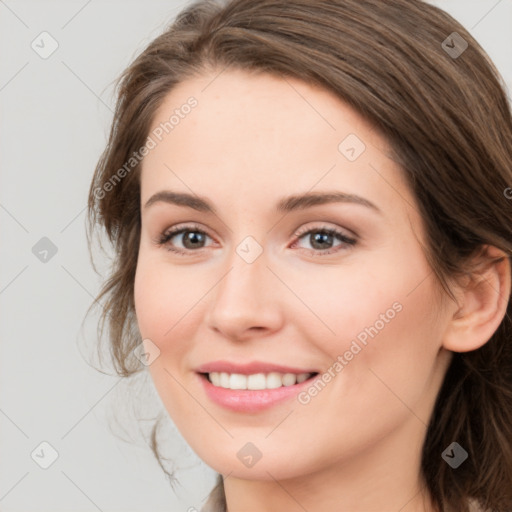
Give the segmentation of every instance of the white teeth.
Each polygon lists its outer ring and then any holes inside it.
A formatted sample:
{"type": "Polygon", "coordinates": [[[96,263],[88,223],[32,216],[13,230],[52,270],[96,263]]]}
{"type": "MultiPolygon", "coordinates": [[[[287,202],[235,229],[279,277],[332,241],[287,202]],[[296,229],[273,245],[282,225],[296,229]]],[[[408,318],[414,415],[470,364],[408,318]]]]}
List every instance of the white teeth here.
{"type": "Polygon", "coordinates": [[[219,386],[225,388],[229,388],[229,383],[230,381],[229,374],[225,373],[219,373],[220,377],[220,379],[219,386]]]}
{"type": "Polygon", "coordinates": [[[296,375],[295,374],[287,373],[282,376],[282,382],[284,386],[289,386],[294,385],[297,381],[296,375]]]}
{"type": "Polygon", "coordinates": [[[283,385],[282,378],[282,374],[280,374],[276,372],[270,372],[266,377],[266,387],[269,389],[274,389],[282,386],[283,385]]]}
{"type": "Polygon", "coordinates": [[[209,374],[209,375],[211,382],[216,386],[220,386],[221,384],[220,374],[217,372],[213,372],[209,374]]]}
{"type": "Polygon", "coordinates": [[[266,389],[266,378],[265,374],[261,373],[257,374],[249,375],[247,379],[247,389],[252,390],[259,390],[266,389]]]}
{"type": "Polygon", "coordinates": [[[229,378],[229,388],[232,389],[247,389],[247,377],[246,375],[238,374],[231,374],[229,378]]]}
{"type": "Polygon", "coordinates": [[[284,386],[291,386],[297,383],[302,383],[314,374],[308,373],[302,373],[300,374],[271,372],[267,374],[262,373],[247,375],[233,373],[233,374],[222,372],[211,372],[209,375],[210,382],[215,386],[228,389],[239,390],[247,389],[252,390],[275,389],[284,386]]]}

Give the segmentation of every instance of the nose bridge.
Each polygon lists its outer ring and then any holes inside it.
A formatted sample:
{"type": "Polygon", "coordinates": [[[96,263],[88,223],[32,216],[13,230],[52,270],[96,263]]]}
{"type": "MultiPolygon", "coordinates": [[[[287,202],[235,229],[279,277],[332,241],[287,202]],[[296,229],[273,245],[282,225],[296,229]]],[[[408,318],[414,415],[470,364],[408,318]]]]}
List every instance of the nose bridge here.
{"type": "Polygon", "coordinates": [[[233,338],[241,338],[248,329],[255,328],[275,329],[279,321],[278,317],[279,313],[275,303],[271,298],[273,286],[270,280],[276,279],[267,267],[268,259],[262,246],[252,236],[247,236],[237,245],[233,247],[231,253],[226,261],[226,269],[220,281],[213,291],[207,318],[210,327],[214,328],[233,338]]]}
{"type": "Polygon", "coordinates": [[[250,299],[250,290],[254,291],[259,281],[262,285],[265,281],[264,274],[270,272],[266,266],[268,262],[268,252],[264,249],[265,237],[263,231],[256,229],[254,221],[255,215],[239,204],[238,211],[243,213],[237,216],[236,222],[231,222],[231,236],[233,243],[229,245],[230,250],[226,258],[226,268],[228,272],[219,284],[218,295],[238,295],[240,299],[250,299]]]}
{"type": "Polygon", "coordinates": [[[233,248],[227,263],[228,270],[224,277],[219,284],[217,292],[217,302],[225,302],[224,306],[232,306],[238,304],[240,308],[256,308],[259,301],[258,296],[265,291],[265,284],[269,279],[263,274],[270,273],[266,265],[267,259],[265,254],[261,245],[256,246],[254,241],[244,240],[233,248]]]}

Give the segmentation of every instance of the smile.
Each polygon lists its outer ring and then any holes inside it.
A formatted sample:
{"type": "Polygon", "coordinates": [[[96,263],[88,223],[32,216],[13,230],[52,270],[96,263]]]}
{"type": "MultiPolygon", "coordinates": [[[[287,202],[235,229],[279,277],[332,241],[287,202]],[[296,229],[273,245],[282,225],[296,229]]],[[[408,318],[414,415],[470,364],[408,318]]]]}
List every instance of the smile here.
{"type": "Polygon", "coordinates": [[[256,413],[293,399],[318,376],[319,372],[309,368],[292,368],[274,364],[257,362],[242,364],[219,361],[206,364],[195,370],[207,399],[223,408],[239,413],[256,413]]]}
{"type": "Polygon", "coordinates": [[[298,383],[302,383],[312,377],[315,373],[299,373],[301,374],[272,372],[268,373],[258,373],[247,375],[235,373],[217,372],[213,372],[205,374],[210,382],[216,387],[234,390],[255,390],[276,389],[282,387],[292,386],[298,383]]]}

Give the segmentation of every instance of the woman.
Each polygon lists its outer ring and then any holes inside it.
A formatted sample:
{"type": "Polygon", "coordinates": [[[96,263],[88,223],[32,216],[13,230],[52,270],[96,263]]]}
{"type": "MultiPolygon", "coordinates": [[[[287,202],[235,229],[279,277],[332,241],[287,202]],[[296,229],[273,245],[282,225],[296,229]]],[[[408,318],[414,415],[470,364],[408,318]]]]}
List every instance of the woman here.
{"type": "Polygon", "coordinates": [[[109,141],[96,169],[89,195],[89,229],[104,228],[115,250],[115,266],[98,299],[108,297],[102,323],[108,321],[112,355],[120,374],[128,376],[148,366],[163,405],[192,448],[220,477],[203,511],[309,510],[431,512],[512,509],[512,327],[510,314],[512,230],[512,119],[502,80],[483,50],[463,27],[443,11],[419,0],[257,1],[233,0],[221,3],[200,0],[184,10],[174,23],[141,53],[121,77],[119,96],[109,141]]]}

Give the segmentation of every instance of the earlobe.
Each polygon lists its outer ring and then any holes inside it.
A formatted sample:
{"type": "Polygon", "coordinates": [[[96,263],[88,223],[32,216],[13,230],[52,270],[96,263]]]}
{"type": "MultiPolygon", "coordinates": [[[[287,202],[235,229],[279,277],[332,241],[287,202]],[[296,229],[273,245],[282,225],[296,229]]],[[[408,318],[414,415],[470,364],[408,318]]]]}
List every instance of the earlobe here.
{"type": "Polygon", "coordinates": [[[443,338],[443,347],[454,352],[466,352],[478,349],[490,339],[501,323],[506,313],[511,291],[511,262],[507,254],[494,246],[485,246],[479,255],[470,277],[465,285],[459,291],[461,297],[458,308],[449,322],[443,338]]]}

